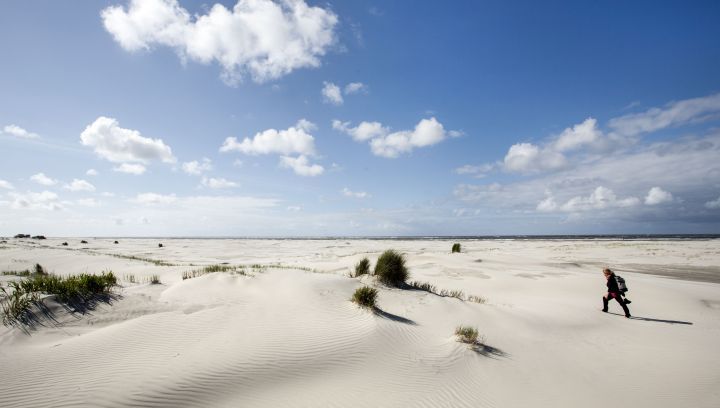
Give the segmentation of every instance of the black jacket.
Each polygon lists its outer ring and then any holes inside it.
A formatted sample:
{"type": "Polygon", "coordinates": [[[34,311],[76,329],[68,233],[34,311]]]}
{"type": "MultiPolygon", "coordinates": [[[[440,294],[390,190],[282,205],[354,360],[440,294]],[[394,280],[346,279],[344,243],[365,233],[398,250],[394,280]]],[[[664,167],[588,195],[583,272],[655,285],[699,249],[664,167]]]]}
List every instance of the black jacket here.
{"type": "Polygon", "coordinates": [[[621,292],[618,286],[617,282],[615,278],[615,275],[611,275],[607,280],[607,284],[608,292],[613,293],[621,294],[621,292]]]}

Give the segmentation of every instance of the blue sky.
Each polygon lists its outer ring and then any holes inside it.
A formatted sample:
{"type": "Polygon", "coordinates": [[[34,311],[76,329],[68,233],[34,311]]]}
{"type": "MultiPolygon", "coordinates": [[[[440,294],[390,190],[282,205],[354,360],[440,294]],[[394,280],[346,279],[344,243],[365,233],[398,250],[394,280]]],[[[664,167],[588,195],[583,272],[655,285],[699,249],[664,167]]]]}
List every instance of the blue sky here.
{"type": "Polygon", "coordinates": [[[256,236],[661,233],[718,233],[720,220],[720,6],[715,1],[559,2],[474,1],[445,3],[418,1],[292,1],[248,0],[207,3],[167,0],[119,0],[96,2],[3,2],[0,12],[0,236],[18,233],[89,236],[256,236]]]}

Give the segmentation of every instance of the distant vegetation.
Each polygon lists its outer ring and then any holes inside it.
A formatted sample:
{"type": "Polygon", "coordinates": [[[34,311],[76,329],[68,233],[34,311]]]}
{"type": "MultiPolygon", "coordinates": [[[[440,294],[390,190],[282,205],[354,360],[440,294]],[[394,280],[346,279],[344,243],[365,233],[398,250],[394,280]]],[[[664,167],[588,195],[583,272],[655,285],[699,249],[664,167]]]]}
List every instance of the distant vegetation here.
{"type": "Polygon", "coordinates": [[[366,257],[361,260],[355,265],[355,273],[354,277],[359,277],[359,276],[368,274],[370,270],[370,263],[369,259],[366,257]]]}
{"type": "MultiPolygon", "coordinates": [[[[230,272],[234,274],[246,275],[245,267],[240,265],[227,265],[217,264],[215,265],[210,265],[199,269],[195,269],[190,271],[186,271],[182,273],[182,279],[184,280],[194,278],[205,275],[210,273],[221,272],[230,272]]],[[[259,269],[260,265],[252,265],[259,268],[252,268],[254,269],[259,269]]]]}
{"type": "Polygon", "coordinates": [[[460,290],[452,290],[442,289],[438,290],[436,286],[428,282],[413,281],[409,283],[409,286],[415,289],[424,291],[443,297],[451,297],[456,298],[462,301],[469,301],[482,304],[486,303],[486,299],[479,296],[471,295],[466,297],[465,293],[460,290]]]}
{"type": "Polygon", "coordinates": [[[405,264],[405,259],[403,255],[393,250],[385,250],[378,259],[375,268],[374,273],[381,282],[390,286],[400,287],[404,285],[409,276],[409,273],[405,264]]]}
{"type": "Polygon", "coordinates": [[[354,293],[351,300],[359,305],[359,306],[371,309],[375,309],[376,305],[378,291],[375,289],[368,286],[364,286],[357,289],[354,293]]]}
{"type": "Polygon", "coordinates": [[[454,243],[452,246],[452,253],[460,253],[461,251],[461,244],[459,243],[454,243]]]}
{"type": "Polygon", "coordinates": [[[151,284],[161,284],[161,281],[158,275],[152,275],[148,278],[148,282],[151,284]]]}

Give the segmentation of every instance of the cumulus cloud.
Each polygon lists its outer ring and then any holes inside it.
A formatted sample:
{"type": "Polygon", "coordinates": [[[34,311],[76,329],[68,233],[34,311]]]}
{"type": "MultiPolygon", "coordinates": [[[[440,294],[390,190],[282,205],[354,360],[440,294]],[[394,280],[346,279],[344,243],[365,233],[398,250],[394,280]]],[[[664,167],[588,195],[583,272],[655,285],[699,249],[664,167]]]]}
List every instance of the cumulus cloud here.
{"type": "Polygon", "coordinates": [[[529,173],[562,168],[566,163],[565,157],[561,154],[551,149],[542,149],[536,145],[529,143],[519,143],[511,146],[503,161],[505,170],[512,172],[529,173]]]}
{"type": "Polygon", "coordinates": [[[409,153],[414,149],[433,145],[442,141],[451,134],[456,132],[447,132],[441,123],[432,117],[428,119],[423,119],[411,130],[400,131],[391,133],[390,129],[377,122],[362,122],[356,127],[351,127],[350,122],[343,122],[336,120],[332,121],[333,128],[349,135],[356,141],[369,141],[371,150],[375,155],[388,158],[395,158],[404,153],[409,153]]]}
{"type": "Polygon", "coordinates": [[[646,205],[656,205],[673,201],[673,197],[671,193],[664,190],[659,187],[652,187],[647,194],[644,201],[646,205]]]}
{"type": "Polygon", "coordinates": [[[89,169],[86,171],[86,175],[91,176],[97,176],[99,174],[97,170],[93,169],[89,169]]]}
{"type": "Polygon", "coordinates": [[[242,142],[238,142],[237,138],[231,137],[226,138],[219,152],[224,152],[237,151],[249,155],[272,154],[279,154],[288,155],[292,154],[309,155],[315,155],[314,137],[308,133],[314,129],[314,124],[302,118],[296,125],[285,130],[268,129],[262,132],[257,133],[252,139],[245,137],[242,142]]]}
{"type": "Polygon", "coordinates": [[[23,128],[14,124],[10,124],[3,127],[2,133],[12,136],[20,138],[31,139],[37,138],[40,136],[35,133],[30,132],[23,128]]]}
{"type": "Polygon", "coordinates": [[[202,161],[193,160],[193,161],[183,163],[181,167],[184,172],[191,175],[199,175],[212,169],[211,160],[207,158],[203,158],[202,161]]]}
{"type": "Polygon", "coordinates": [[[203,186],[214,189],[231,188],[239,186],[237,183],[221,178],[203,177],[201,182],[203,186]]]}
{"type": "Polygon", "coordinates": [[[720,93],[712,95],[672,102],[661,108],[654,107],[644,112],[626,115],[610,120],[609,127],[616,133],[623,136],[633,136],[656,131],[666,128],[691,123],[696,123],[719,117],[720,113],[720,93]]]}
{"type": "Polygon", "coordinates": [[[149,192],[147,193],[142,193],[137,195],[134,199],[129,201],[140,204],[152,205],[163,204],[169,204],[174,203],[177,199],[175,194],[166,195],[149,192]]]}
{"type": "Polygon", "coordinates": [[[720,197],[717,198],[717,199],[709,201],[704,204],[704,207],[708,209],[720,209],[720,197]]]}
{"type": "Polygon", "coordinates": [[[294,157],[282,156],[281,158],[280,165],[283,167],[292,169],[296,174],[303,176],[316,176],[320,175],[324,172],[324,168],[321,165],[309,163],[307,156],[301,155],[295,158],[294,157]]]}
{"type": "Polygon", "coordinates": [[[538,204],[536,208],[539,211],[552,211],[577,212],[595,210],[603,210],[611,208],[620,208],[636,206],[641,202],[637,197],[630,197],[619,199],[611,189],[601,186],[597,186],[589,196],[576,196],[561,205],[557,204],[552,196],[549,196],[538,204]]]}
{"type": "Polygon", "coordinates": [[[489,163],[478,165],[464,165],[460,167],[455,169],[456,174],[465,175],[467,174],[475,176],[477,178],[482,178],[486,176],[489,172],[495,169],[496,165],[489,163]]]}
{"type": "Polygon", "coordinates": [[[344,196],[347,197],[362,198],[366,198],[370,196],[367,192],[361,191],[356,192],[352,191],[346,187],[341,191],[344,196]]]}
{"type": "Polygon", "coordinates": [[[344,101],[343,98],[340,87],[333,83],[325,81],[321,93],[322,93],[324,102],[329,103],[336,105],[342,105],[344,101]]]}
{"type": "Polygon", "coordinates": [[[61,204],[58,200],[58,194],[48,191],[44,191],[39,193],[33,192],[28,192],[24,194],[10,192],[8,194],[12,201],[9,202],[10,208],[15,209],[29,209],[52,210],[62,210],[63,208],[61,204]]]}
{"type": "Polygon", "coordinates": [[[139,162],[145,164],[155,159],[166,163],[174,163],[176,160],[172,153],[171,148],[160,139],[153,139],[142,136],[139,131],[120,127],[116,119],[100,116],[81,133],[81,141],[83,145],[93,148],[97,155],[112,162],[123,163],[139,162]]]}
{"type": "Polygon", "coordinates": [[[311,7],[302,0],[274,2],[269,0],[239,0],[231,10],[220,4],[215,4],[204,14],[192,15],[175,0],[132,0],[127,8],[120,6],[111,6],[103,10],[101,14],[104,26],[122,48],[128,51],[148,50],[157,45],[171,47],[183,61],[190,60],[206,64],[216,62],[222,66],[222,80],[231,85],[237,84],[248,74],[258,83],[286,75],[299,68],[320,66],[320,59],[336,41],[335,28],[339,18],[331,11],[317,6],[311,7]]]}
{"type": "Polygon", "coordinates": [[[57,180],[55,180],[47,176],[43,173],[42,172],[34,175],[30,177],[30,181],[31,180],[41,185],[47,186],[51,186],[57,184],[57,180]]]}
{"type": "Polygon", "coordinates": [[[0,179],[0,188],[11,190],[14,189],[14,186],[9,182],[5,180],[0,179]]]}
{"type": "Polygon", "coordinates": [[[95,187],[90,183],[84,180],[78,179],[74,179],[71,183],[65,185],[65,189],[73,192],[86,191],[90,192],[95,191],[95,187]]]}
{"type": "Polygon", "coordinates": [[[365,92],[367,92],[367,86],[364,84],[360,82],[354,82],[347,84],[344,89],[344,93],[348,95],[365,92]]]}
{"type": "Polygon", "coordinates": [[[600,141],[602,134],[597,125],[597,120],[593,118],[589,118],[579,124],[577,124],[570,128],[566,128],[557,138],[552,146],[556,151],[561,152],[575,150],[582,147],[595,144],[600,141]]]}
{"type": "Polygon", "coordinates": [[[146,170],[145,166],[141,164],[122,163],[122,164],[113,168],[114,171],[128,174],[139,175],[143,174],[146,170]]]}

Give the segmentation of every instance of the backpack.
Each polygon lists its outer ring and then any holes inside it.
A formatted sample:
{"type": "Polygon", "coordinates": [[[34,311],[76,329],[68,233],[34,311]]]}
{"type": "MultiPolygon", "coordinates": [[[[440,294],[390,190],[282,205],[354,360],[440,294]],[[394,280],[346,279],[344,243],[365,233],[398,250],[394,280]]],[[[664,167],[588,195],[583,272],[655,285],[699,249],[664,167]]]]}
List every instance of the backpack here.
{"type": "Polygon", "coordinates": [[[621,277],[617,275],[615,275],[615,279],[617,283],[619,289],[622,294],[623,292],[623,294],[629,290],[625,282],[624,278],[621,277]]]}

